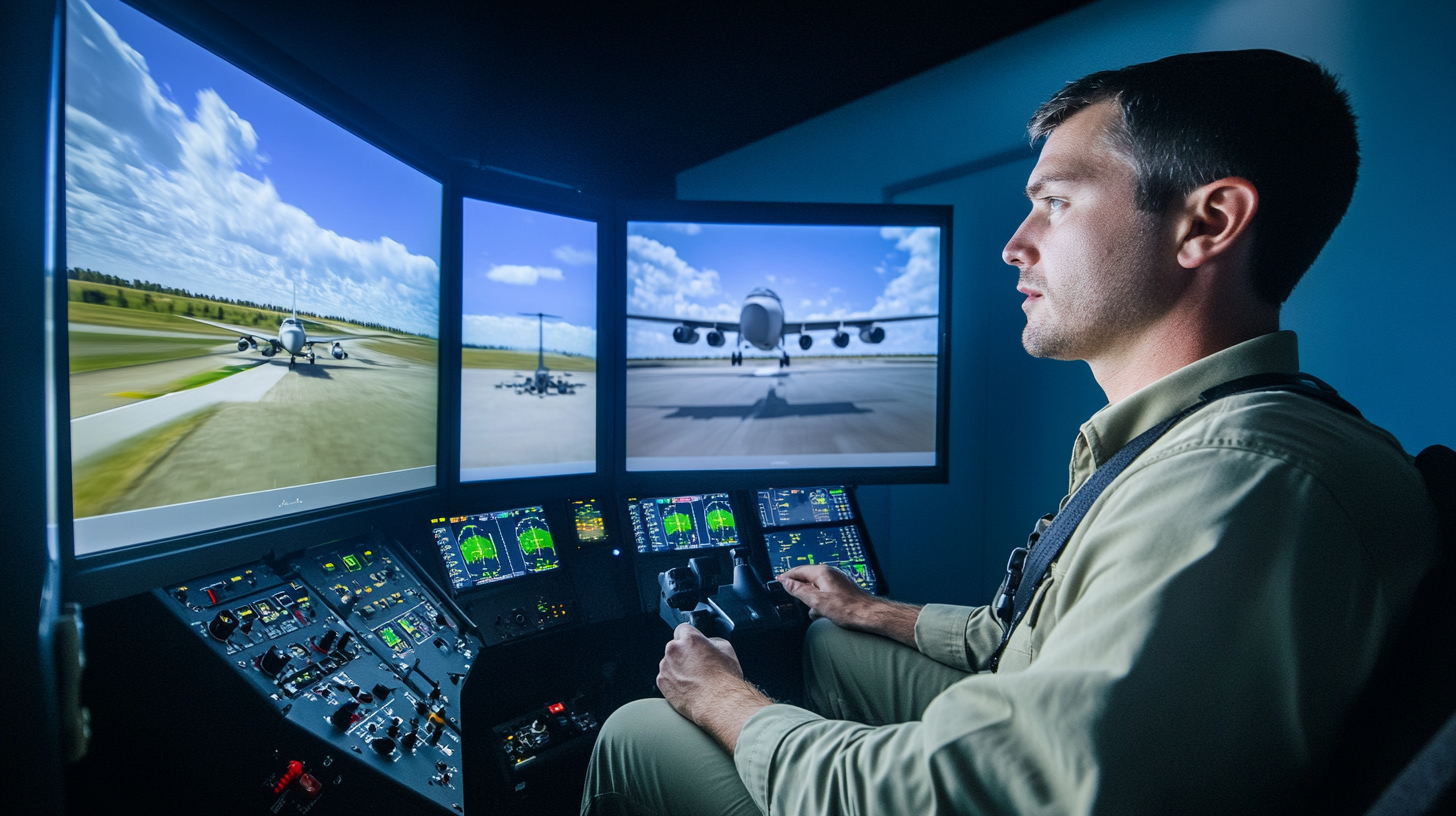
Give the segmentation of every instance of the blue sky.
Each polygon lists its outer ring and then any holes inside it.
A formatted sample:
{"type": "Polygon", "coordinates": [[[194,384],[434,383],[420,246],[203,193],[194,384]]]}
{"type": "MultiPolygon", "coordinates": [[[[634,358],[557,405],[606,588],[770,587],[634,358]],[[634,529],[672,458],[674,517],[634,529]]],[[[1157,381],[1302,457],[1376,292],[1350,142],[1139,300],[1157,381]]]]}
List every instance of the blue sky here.
{"type": "Polygon", "coordinates": [[[547,349],[596,357],[597,224],[592,222],[467,198],[463,208],[463,341],[468,344],[535,349],[537,344],[537,319],[519,315],[523,312],[544,312],[561,318],[546,320],[542,340],[547,349]]]}
{"type": "Polygon", "coordinates": [[[297,280],[300,308],[392,325],[430,335],[438,334],[441,185],[132,9],[113,0],[68,0],[67,105],[67,263],[233,298],[286,304],[297,280]]]}
{"type": "MultiPolygon", "coordinates": [[[[737,321],[744,297],[757,286],[772,289],[783,300],[787,321],[938,313],[939,233],[935,228],[799,225],[679,224],[632,221],[628,226],[628,314],[737,321]]],[[[833,332],[816,332],[813,354],[935,354],[937,320],[886,325],[887,340],[873,347],[854,339],[842,352],[828,342],[833,332]]],[[[628,357],[683,356],[726,356],[735,338],[721,349],[710,349],[703,340],[693,346],[675,343],[671,338],[672,325],[628,320],[628,357]]],[[[790,354],[797,354],[796,337],[789,338],[790,354]]]]}

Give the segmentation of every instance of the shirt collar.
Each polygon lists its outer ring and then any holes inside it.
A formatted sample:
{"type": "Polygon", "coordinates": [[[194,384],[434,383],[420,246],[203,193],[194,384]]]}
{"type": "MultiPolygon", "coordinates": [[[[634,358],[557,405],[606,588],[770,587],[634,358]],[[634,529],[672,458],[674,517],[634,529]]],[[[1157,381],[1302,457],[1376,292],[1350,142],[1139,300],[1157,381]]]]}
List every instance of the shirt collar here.
{"type": "Polygon", "coordinates": [[[1299,369],[1297,339],[1294,331],[1279,331],[1254,338],[1207,356],[1157,380],[1118,402],[1104,407],[1082,425],[1074,449],[1071,465],[1069,495],[1098,468],[1135,437],[1164,419],[1196,403],[1203,391],[1228,381],[1250,375],[1269,372],[1295,373],[1299,369]]]}

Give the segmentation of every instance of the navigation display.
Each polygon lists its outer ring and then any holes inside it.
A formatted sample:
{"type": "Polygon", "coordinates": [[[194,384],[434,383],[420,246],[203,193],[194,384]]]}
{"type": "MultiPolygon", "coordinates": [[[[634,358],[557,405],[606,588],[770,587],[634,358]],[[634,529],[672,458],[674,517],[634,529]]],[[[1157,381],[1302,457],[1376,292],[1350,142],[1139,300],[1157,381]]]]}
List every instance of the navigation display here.
{"type": "Polygon", "coordinates": [[[595,498],[584,500],[574,500],[570,502],[574,520],[578,541],[583,543],[602,542],[609,538],[601,510],[595,498]]]}
{"type": "Polygon", "coordinates": [[[705,494],[637,500],[630,498],[628,508],[639,553],[658,552],[736,545],[739,539],[730,499],[727,493],[705,494]]]}
{"type": "Polygon", "coordinates": [[[625,233],[626,309],[626,470],[630,472],[851,467],[931,467],[936,465],[943,228],[933,225],[730,223],[628,220],[625,233]]]}
{"type": "Polygon", "coordinates": [[[757,491],[758,512],[762,526],[768,528],[854,520],[854,517],[845,488],[841,485],[819,487],[766,489],[757,491]]]}
{"type": "Polygon", "coordinates": [[[496,512],[432,520],[434,534],[448,578],[456,592],[496,581],[558,568],[561,564],[541,505],[496,512]]]}
{"type": "Polygon", "coordinates": [[[871,592],[876,592],[877,580],[868,564],[863,544],[858,531],[853,525],[838,527],[765,533],[765,543],[775,578],[793,567],[823,564],[837,568],[853,579],[862,587],[871,592]]]}

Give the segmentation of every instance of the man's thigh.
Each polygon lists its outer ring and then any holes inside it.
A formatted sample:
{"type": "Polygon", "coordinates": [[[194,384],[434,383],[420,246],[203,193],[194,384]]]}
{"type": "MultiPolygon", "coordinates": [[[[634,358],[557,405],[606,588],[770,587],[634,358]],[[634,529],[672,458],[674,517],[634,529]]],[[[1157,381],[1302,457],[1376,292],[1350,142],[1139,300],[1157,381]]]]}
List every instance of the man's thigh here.
{"type": "Polygon", "coordinates": [[[912,648],[880,636],[841,628],[821,618],[809,627],[804,650],[806,694],[811,708],[825,717],[879,725],[919,720],[928,704],[949,686],[967,677],[969,673],[938,663],[912,648]]]}
{"type": "Polygon", "coordinates": [[[664,699],[645,699],[629,703],[611,715],[603,725],[593,752],[583,795],[582,816],[701,816],[724,814],[735,816],[762,816],[740,779],[731,756],[701,729],[681,716],[664,699]]]}

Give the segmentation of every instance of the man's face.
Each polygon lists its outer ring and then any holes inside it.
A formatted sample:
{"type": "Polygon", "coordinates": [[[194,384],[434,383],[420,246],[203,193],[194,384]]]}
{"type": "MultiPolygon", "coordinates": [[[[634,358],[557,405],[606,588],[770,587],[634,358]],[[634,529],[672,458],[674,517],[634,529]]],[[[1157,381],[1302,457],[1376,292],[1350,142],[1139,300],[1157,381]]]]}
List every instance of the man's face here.
{"type": "Polygon", "coordinates": [[[1106,135],[1108,125],[1119,123],[1121,112],[1115,103],[1107,102],[1085,108],[1067,119],[1048,138],[1025,191],[1033,208],[1002,252],[1004,261],[1019,268],[1019,291],[1027,296],[1022,306],[1027,319],[1022,345],[1034,356],[1062,359],[1093,359],[1116,352],[1166,311],[1172,297],[1170,267],[1177,267],[1175,251],[1163,238],[1160,219],[1136,209],[1135,178],[1131,163],[1113,148],[1106,135]]]}

